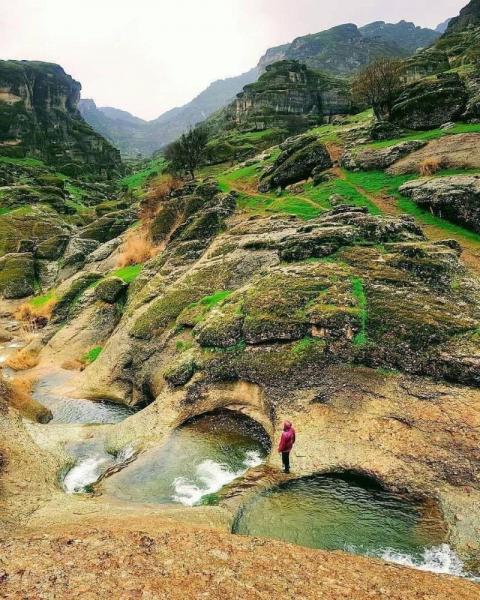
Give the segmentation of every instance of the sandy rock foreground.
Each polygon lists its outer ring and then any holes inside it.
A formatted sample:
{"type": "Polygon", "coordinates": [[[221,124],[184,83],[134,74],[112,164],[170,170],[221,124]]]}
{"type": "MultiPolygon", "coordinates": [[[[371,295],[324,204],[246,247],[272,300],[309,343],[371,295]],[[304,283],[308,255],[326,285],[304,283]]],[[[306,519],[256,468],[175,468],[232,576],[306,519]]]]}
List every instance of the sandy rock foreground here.
{"type": "Polygon", "coordinates": [[[468,581],[404,568],[361,557],[311,550],[268,540],[234,536],[216,531],[169,523],[165,520],[149,516],[120,520],[114,518],[60,528],[25,530],[0,543],[0,594],[1,598],[50,599],[91,599],[95,598],[128,599],[260,599],[281,598],[339,600],[387,599],[404,600],[479,599],[479,586],[468,581]]]}

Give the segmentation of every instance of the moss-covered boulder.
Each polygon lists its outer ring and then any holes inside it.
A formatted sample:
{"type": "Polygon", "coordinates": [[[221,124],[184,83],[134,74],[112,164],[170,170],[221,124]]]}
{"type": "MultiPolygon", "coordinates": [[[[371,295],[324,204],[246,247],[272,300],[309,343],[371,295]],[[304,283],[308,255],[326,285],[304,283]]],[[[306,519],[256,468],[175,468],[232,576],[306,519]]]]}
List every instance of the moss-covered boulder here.
{"type": "Polygon", "coordinates": [[[55,235],[39,243],[36,250],[36,257],[40,259],[51,260],[58,260],[64,253],[69,241],[69,236],[64,234],[58,234],[60,235],[55,235]]]}
{"type": "Polygon", "coordinates": [[[183,356],[176,362],[169,367],[164,373],[165,380],[173,387],[177,387],[182,386],[189,382],[195,373],[196,367],[195,359],[191,353],[187,353],[187,355],[183,356]]]}
{"type": "Polygon", "coordinates": [[[35,276],[34,259],[32,253],[23,253],[21,254],[8,254],[0,258],[0,295],[8,299],[22,298],[33,294],[35,287],[35,276]]]}
{"type": "Polygon", "coordinates": [[[384,170],[392,165],[402,158],[426,146],[427,142],[416,140],[411,140],[380,149],[364,148],[357,148],[345,152],[341,159],[342,166],[350,170],[384,170]]]}
{"type": "Polygon", "coordinates": [[[391,115],[392,122],[398,125],[409,129],[422,130],[438,128],[443,124],[456,120],[466,111],[468,96],[465,84],[458,74],[452,73],[438,74],[435,78],[425,78],[408,86],[395,103],[391,115]]]}
{"type": "Polygon", "coordinates": [[[95,297],[100,300],[109,304],[113,304],[119,300],[124,294],[128,286],[123,280],[117,277],[110,277],[101,281],[95,288],[95,297]]]}
{"type": "Polygon", "coordinates": [[[282,152],[273,164],[262,176],[260,180],[259,190],[263,192],[278,188],[284,188],[289,185],[303,180],[309,178],[314,170],[318,173],[320,169],[326,170],[332,166],[332,161],[325,145],[318,140],[315,136],[302,136],[288,140],[281,146],[282,152]]]}
{"type": "Polygon", "coordinates": [[[436,215],[464,226],[480,234],[480,176],[459,175],[455,176],[432,178],[424,178],[407,182],[400,188],[400,192],[411,199],[420,206],[428,209],[436,215]]]}
{"type": "Polygon", "coordinates": [[[98,281],[102,277],[98,274],[94,273],[86,273],[77,278],[70,284],[68,288],[63,294],[55,306],[52,316],[52,323],[59,323],[67,319],[75,305],[86,290],[98,281]]]}
{"type": "Polygon", "coordinates": [[[25,214],[19,214],[15,213],[0,215],[0,256],[6,253],[13,253],[17,252],[20,240],[32,240],[38,246],[44,241],[50,239],[55,236],[67,236],[71,235],[71,227],[64,222],[58,215],[48,211],[35,209],[25,214]]]}
{"type": "Polygon", "coordinates": [[[79,238],[83,239],[94,240],[101,243],[106,242],[118,236],[125,231],[128,227],[134,223],[137,218],[136,212],[131,210],[126,210],[106,214],[92,223],[84,227],[79,233],[79,238]]]}

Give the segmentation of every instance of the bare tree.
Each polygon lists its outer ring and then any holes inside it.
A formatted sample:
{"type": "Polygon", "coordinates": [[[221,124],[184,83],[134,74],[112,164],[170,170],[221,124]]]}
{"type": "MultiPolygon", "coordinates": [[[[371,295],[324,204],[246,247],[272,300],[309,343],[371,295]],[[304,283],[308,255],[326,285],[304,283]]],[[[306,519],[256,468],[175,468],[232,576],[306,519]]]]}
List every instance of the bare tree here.
{"type": "Polygon", "coordinates": [[[187,172],[193,179],[195,176],[195,171],[205,157],[206,147],[208,140],[208,133],[205,127],[201,126],[190,130],[184,134],[176,141],[169,145],[165,152],[165,158],[169,161],[171,170],[176,173],[187,172]]]}
{"type": "Polygon", "coordinates": [[[404,64],[401,60],[385,58],[380,58],[363,69],[359,72],[353,82],[352,90],[355,99],[361,102],[365,102],[369,105],[373,107],[374,113],[378,120],[389,120],[394,103],[402,91],[403,87],[404,64]]]}

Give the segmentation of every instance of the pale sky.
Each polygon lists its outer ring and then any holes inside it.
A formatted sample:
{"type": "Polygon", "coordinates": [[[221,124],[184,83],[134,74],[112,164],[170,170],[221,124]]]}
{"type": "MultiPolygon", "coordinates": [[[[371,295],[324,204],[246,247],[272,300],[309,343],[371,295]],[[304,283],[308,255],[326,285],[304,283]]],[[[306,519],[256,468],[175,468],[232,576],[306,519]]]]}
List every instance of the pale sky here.
{"type": "Polygon", "coordinates": [[[58,63],[83,86],[82,97],[94,99],[99,106],[113,106],[127,110],[145,119],[152,119],[169,109],[188,102],[214,80],[237,75],[253,67],[267,48],[291,41],[298,36],[317,32],[338,24],[352,22],[361,25],[377,20],[396,22],[402,19],[413,21],[418,25],[434,27],[448,17],[455,16],[469,0],[403,0],[399,3],[386,0],[74,0],[0,0],[0,58],[42,60],[58,63]]]}

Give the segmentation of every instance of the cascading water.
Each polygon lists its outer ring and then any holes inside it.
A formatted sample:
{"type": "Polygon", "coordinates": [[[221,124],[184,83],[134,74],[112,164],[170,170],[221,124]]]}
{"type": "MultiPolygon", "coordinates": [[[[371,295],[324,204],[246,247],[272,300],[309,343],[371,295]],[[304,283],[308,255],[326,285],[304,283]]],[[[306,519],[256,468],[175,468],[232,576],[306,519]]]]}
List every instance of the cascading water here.
{"type": "Polygon", "coordinates": [[[261,465],[263,461],[262,454],[258,451],[247,451],[241,468],[236,471],[232,471],[227,464],[221,464],[209,459],[199,464],[193,478],[183,477],[179,477],[174,480],[173,485],[174,491],[172,497],[173,500],[188,506],[192,506],[199,503],[203,497],[216,492],[242,475],[250,468],[261,465]]]}
{"type": "Polygon", "coordinates": [[[253,421],[242,416],[225,412],[219,414],[206,416],[193,420],[173,433],[163,447],[151,451],[140,457],[126,469],[105,481],[105,489],[108,493],[130,501],[150,503],[179,503],[190,506],[200,503],[203,498],[218,491],[251,468],[263,462],[268,444],[265,434],[253,421]]]}
{"type": "Polygon", "coordinates": [[[89,486],[97,482],[102,475],[110,468],[128,463],[135,454],[133,446],[127,446],[115,457],[105,451],[105,447],[103,439],[96,439],[90,440],[70,445],[67,450],[72,456],[76,456],[76,465],[64,476],[63,483],[64,490],[68,493],[81,493],[87,490],[89,486]]]}

